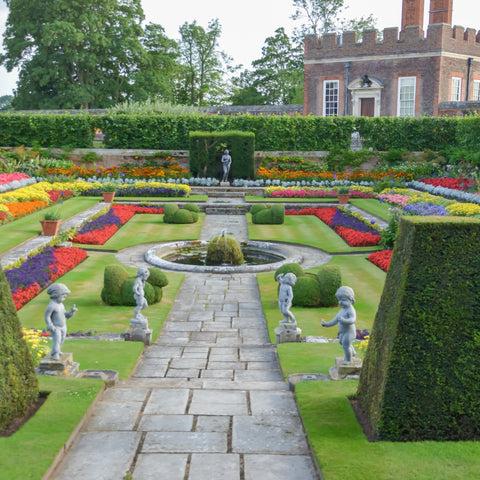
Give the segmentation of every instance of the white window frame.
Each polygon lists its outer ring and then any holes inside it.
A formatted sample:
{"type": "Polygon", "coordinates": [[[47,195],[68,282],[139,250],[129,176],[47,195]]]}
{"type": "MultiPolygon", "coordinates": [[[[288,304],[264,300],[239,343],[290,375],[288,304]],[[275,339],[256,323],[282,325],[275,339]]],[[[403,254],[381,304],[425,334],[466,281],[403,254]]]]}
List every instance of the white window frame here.
{"type": "Polygon", "coordinates": [[[416,82],[417,78],[414,76],[408,76],[404,77],[398,77],[398,87],[397,110],[397,116],[402,117],[408,117],[415,116],[416,102],[416,82]]]}
{"type": "Polygon", "coordinates": [[[339,80],[324,80],[323,87],[323,116],[338,116],[339,110],[339,99],[340,89],[339,80]],[[333,93],[330,92],[332,89],[333,93]]]}
{"type": "Polygon", "coordinates": [[[462,78],[460,77],[452,77],[451,82],[451,101],[461,101],[462,93],[462,78]]]}
{"type": "Polygon", "coordinates": [[[474,80],[473,83],[472,100],[475,101],[480,101],[480,80],[474,80]]]}

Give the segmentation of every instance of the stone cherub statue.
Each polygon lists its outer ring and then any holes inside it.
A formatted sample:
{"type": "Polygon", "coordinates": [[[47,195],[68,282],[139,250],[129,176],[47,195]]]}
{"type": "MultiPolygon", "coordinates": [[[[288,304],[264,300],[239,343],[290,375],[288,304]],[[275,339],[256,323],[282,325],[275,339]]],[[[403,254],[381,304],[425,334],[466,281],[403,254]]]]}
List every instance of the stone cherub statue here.
{"type": "Polygon", "coordinates": [[[229,149],[225,149],[224,153],[221,159],[222,164],[223,168],[223,173],[222,182],[228,182],[228,177],[232,161],[232,159],[229,153],[229,149]]]}
{"type": "Polygon", "coordinates": [[[280,283],[278,303],[280,310],[283,315],[283,320],[279,323],[296,323],[296,320],[290,309],[292,305],[293,297],[293,291],[292,287],[296,282],[296,278],[295,274],[291,273],[281,274],[276,277],[276,281],[280,283]]]}
{"type": "Polygon", "coordinates": [[[352,343],[356,336],[356,330],[355,326],[356,316],[356,312],[353,306],[355,298],[353,289],[347,286],[342,286],[337,291],[335,295],[342,309],[338,313],[329,323],[322,319],[322,326],[329,327],[338,324],[339,340],[343,348],[345,356],[342,364],[345,365],[351,363],[353,357],[356,353],[353,347],[352,343]]]}
{"type": "Polygon", "coordinates": [[[134,298],[136,302],[136,307],[134,311],[134,315],[135,319],[144,320],[145,317],[139,312],[148,307],[148,303],[145,297],[144,289],[145,287],[145,283],[148,278],[150,274],[147,268],[139,268],[137,272],[137,276],[134,283],[133,288],[134,298]]]}
{"type": "Polygon", "coordinates": [[[64,284],[58,283],[54,283],[48,287],[47,292],[51,299],[47,307],[45,314],[45,318],[47,329],[50,333],[52,340],[52,347],[51,354],[54,360],[59,360],[61,354],[62,356],[61,348],[64,342],[67,332],[66,320],[72,317],[77,310],[75,303],[69,312],[66,312],[63,302],[71,292],[64,284]]]}

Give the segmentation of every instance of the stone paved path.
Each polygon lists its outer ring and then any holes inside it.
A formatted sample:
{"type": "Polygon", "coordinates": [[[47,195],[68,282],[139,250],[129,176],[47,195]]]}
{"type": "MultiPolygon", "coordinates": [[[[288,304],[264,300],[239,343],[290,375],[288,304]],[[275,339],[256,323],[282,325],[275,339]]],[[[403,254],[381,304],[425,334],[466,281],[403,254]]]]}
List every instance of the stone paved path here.
{"type": "MultiPolygon", "coordinates": [[[[165,480],[312,480],[321,478],[312,458],[293,394],[283,379],[275,346],[270,343],[255,275],[243,274],[222,275],[187,273],[163,328],[155,343],[146,349],[132,377],[107,390],[52,478],[56,480],[78,479],[113,480],[122,479],[127,472],[136,480],[160,479],[165,480]]],[[[224,227],[241,239],[246,238],[245,216],[208,216],[201,237],[209,239],[224,227]]]]}

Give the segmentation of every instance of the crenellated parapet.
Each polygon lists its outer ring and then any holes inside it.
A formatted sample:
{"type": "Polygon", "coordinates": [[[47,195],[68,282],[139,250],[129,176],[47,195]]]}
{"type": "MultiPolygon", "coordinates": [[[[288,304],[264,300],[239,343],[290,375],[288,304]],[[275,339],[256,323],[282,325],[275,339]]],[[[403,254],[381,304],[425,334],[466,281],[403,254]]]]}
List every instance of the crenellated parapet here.
{"type": "Polygon", "coordinates": [[[439,51],[450,52],[462,55],[475,56],[480,56],[480,32],[472,28],[465,28],[461,26],[453,27],[447,24],[440,23],[429,25],[426,37],[422,28],[418,26],[408,26],[402,31],[397,27],[383,29],[383,38],[379,35],[377,30],[371,30],[363,32],[362,38],[357,40],[357,32],[344,32],[342,36],[335,33],[328,33],[320,37],[311,35],[305,38],[305,60],[326,59],[366,56],[439,51]]]}

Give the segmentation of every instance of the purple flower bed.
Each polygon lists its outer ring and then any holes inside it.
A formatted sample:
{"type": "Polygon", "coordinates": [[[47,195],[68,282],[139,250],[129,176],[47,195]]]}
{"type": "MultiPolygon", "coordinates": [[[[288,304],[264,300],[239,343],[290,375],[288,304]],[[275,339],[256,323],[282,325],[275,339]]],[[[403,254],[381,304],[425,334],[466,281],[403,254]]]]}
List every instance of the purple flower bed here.
{"type": "MultiPolygon", "coordinates": [[[[178,190],[169,188],[159,187],[144,187],[140,188],[132,187],[122,188],[116,191],[115,197],[184,197],[187,193],[183,190],[178,190]]],[[[102,189],[100,188],[99,188],[81,192],[81,196],[102,196],[102,189]]]]}
{"type": "Polygon", "coordinates": [[[50,265],[57,263],[54,253],[54,247],[45,247],[42,252],[26,260],[20,267],[11,269],[5,271],[6,276],[12,292],[16,291],[19,288],[24,288],[36,282],[42,288],[48,284],[51,278],[52,269],[50,269],[50,265]]]}
{"type": "Polygon", "coordinates": [[[78,235],[92,232],[107,226],[116,225],[119,229],[122,224],[121,220],[115,213],[114,209],[110,209],[107,213],[87,222],[79,229],[77,233],[78,235]]]}
{"type": "Polygon", "coordinates": [[[365,233],[370,233],[377,236],[379,231],[369,226],[363,221],[351,216],[347,213],[337,209],[331,221],[331,227],[343,227],[348,228],[365,233]]]}
{"type": "Polygon", "coordinates": [[[404,211],[409,215],[432,216],[443,216],[450,215],[446,208],[440,205],[436,205],[429,203],[419,203],[417,204],[409,204],[404,207],[404,211]]]}

